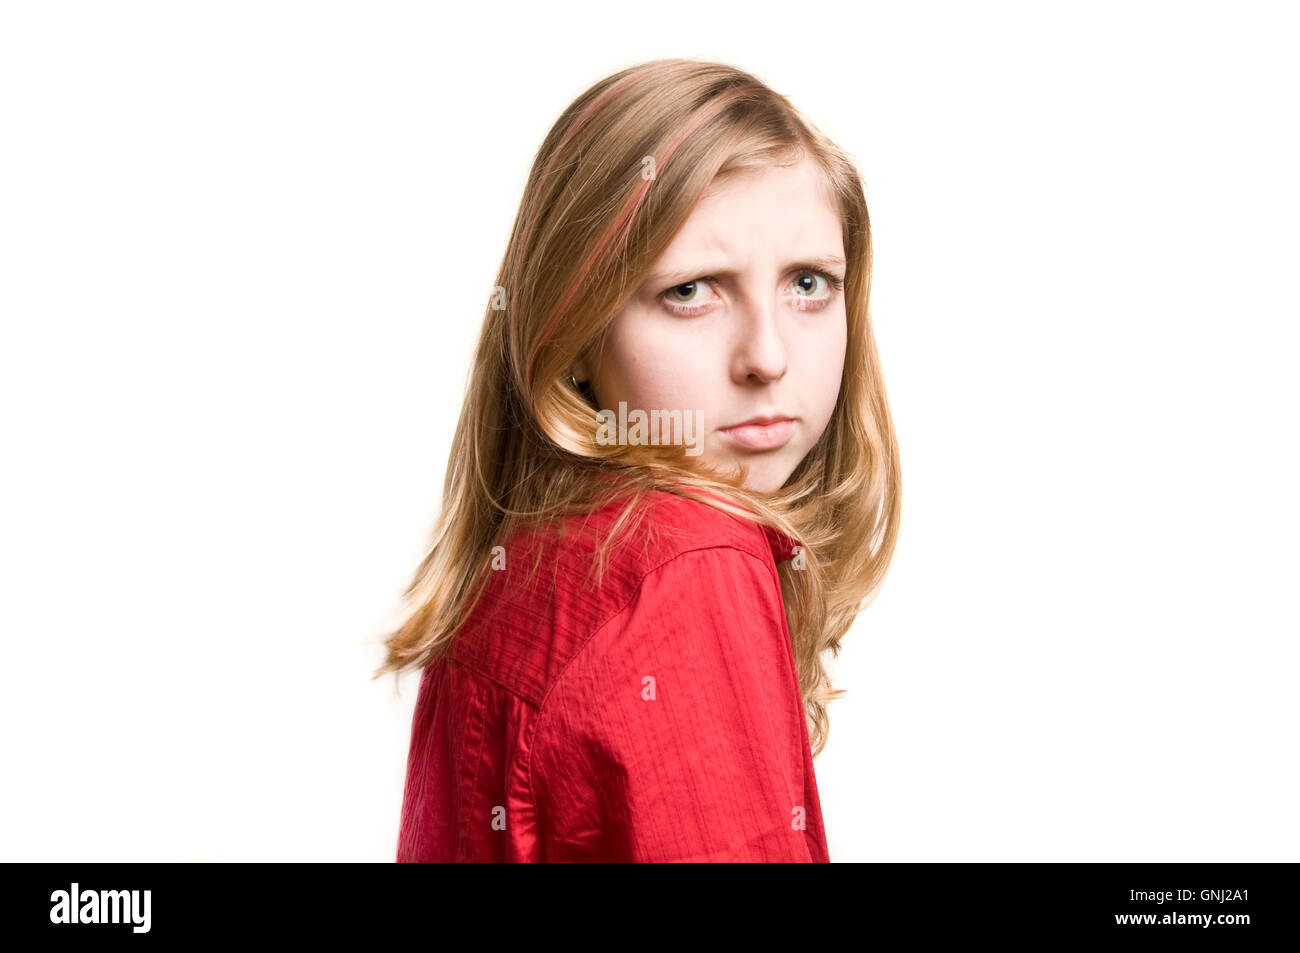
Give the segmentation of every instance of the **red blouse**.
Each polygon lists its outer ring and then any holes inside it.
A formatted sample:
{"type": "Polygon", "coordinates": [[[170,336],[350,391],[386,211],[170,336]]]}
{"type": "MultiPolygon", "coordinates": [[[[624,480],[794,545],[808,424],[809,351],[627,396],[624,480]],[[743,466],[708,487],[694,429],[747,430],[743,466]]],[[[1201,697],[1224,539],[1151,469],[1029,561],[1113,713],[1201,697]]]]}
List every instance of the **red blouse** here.
{"type": "Polygon", "coordinates": [[[744,861],[829,862],[809,740],[775,563],[792,557],[797,542],[771,529],[660,490],[648,496],[649,514],[630,545],[613,549],[604,581],[584,583],[598,541],[608,532],[621,503],[567,520],[564,540],[525,530],[504,549],[504,566],[489,572],[486,591],[447,652],[423,671],[414,712],[396,861],[744,861]],[[539,545],[543,559],[531,584],[526,581],[539,545]]]}

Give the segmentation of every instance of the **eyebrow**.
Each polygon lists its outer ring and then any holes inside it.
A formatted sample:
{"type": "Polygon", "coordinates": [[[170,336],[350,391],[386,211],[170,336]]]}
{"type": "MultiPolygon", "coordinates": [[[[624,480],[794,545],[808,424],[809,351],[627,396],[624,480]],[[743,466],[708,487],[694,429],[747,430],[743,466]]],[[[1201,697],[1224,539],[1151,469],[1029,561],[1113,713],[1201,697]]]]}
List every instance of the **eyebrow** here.
{"type": "MultiPolygon", "coordinates": [[[[737,273],[732,269],[706,268],[690,270],[656,271],[647,276],[646,283],[671,287],[691,281],[704,276],[733,276],[737,273]]],[[[822,255],[802,259],[788,263],[785,270],[822,270],[834,273],[845,269],[846,265],[845,259],[838,255],[822,255]]]]}

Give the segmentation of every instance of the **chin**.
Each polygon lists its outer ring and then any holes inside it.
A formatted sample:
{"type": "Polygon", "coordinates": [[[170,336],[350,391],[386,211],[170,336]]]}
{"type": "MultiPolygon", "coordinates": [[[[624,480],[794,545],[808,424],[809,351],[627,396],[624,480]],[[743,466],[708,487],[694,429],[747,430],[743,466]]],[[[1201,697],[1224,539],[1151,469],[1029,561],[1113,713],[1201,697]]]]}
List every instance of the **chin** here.
{"type": "Polygon", "coordinates": [[[750,479],[745,484],[746,488],[753,492],[770,495],[775,493],[783,487],[788,479],[790,474],[783,469],[779,472],[770,471],[751,473],[750,479]]]}
{"type": "Polygon", "coordinates": [[[710,462],[727,466],[742,463],[748,466],[749,476],[743,485],[749,492],[771,495],[780,490],[793,472],[794,467],[774,459],[761,459],[766,454],[748,455],[738,455],[728,454],[710,458],[710,462]]]}

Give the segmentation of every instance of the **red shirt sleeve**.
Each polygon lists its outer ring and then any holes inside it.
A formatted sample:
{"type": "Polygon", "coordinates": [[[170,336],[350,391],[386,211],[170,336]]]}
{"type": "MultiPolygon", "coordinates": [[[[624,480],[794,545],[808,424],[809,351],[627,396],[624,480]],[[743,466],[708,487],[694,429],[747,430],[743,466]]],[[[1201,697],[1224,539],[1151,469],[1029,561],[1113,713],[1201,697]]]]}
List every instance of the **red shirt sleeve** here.
{"type": "Polygon", "coordinates": [[[646,575],[630,603],[597,631],[561,675],[543,702],[533,742],[529,773],[543,842],[543,859],[557,861],[826,861],[827,857],[804,714],[776,572],[770,563],[737,547],[721,546],[682,553],[646,575]]]}

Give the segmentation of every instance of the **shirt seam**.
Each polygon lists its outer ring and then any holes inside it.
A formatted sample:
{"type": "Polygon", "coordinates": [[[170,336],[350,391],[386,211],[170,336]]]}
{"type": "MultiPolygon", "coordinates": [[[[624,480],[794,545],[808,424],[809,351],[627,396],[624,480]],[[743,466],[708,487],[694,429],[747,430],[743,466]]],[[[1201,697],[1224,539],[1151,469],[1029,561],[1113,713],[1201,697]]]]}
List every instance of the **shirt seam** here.
{"type": "Polygon", "coordinates": [[[479,667],[472,662],[466,660],[456,653],[454,649],[448,652],[449,660],[471,672],[479,677],[513,696],[529,707],[535,710],[540,710],[540,704],[512,687],[504,681],[479,667]]]}
{"type": "Polygon", "coordinates": [[[469,824],[474,810],[473,799],[478,797],[478,776],[487,743],[486,732],[487,706],[480,698],[478,707],[480,712],[478,735],[477,753],[474,772],[469,791],[471,803],[459,805],[464,816],[459,834],[455,857],[458,863],[467,853],[468,849],[469,824]]]}

